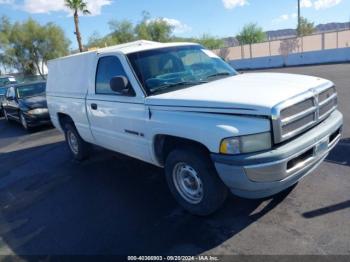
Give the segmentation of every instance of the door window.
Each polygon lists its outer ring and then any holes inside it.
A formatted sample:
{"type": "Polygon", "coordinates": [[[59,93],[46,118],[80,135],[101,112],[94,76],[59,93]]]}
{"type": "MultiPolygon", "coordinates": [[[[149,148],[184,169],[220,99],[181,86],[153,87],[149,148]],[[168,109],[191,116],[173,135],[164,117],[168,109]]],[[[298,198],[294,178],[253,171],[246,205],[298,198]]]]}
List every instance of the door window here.
{"type": "MultiPolygon", "coordinates": [[[[100,58],[98,63],[96,75],[95,90],[96,94],[105,94],[110,95],[108,94],[118,95],[126,95],[120,93],[115,92],[110,89],[110,81],[113,77],[118,76],[123,76],[127,78],[127,76],[121,63],[119,59],[115,56],[106,56],[100,58]]],[[[132,95],[135,93],[134,92],[130,84],[128,82],[129,94],[125,94],[128,95],[132,95]]]]}

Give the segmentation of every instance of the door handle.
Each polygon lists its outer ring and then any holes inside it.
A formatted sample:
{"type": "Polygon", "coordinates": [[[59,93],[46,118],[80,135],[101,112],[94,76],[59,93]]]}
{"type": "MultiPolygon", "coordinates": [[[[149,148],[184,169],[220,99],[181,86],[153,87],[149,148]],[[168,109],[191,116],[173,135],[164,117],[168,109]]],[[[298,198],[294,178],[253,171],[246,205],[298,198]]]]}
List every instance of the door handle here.
{"type": "Polygon", "coordinates": [[[92,111],[93,110],[97,110],[98,107],[96,103],[92,103],[91,106],[92,111]]]}

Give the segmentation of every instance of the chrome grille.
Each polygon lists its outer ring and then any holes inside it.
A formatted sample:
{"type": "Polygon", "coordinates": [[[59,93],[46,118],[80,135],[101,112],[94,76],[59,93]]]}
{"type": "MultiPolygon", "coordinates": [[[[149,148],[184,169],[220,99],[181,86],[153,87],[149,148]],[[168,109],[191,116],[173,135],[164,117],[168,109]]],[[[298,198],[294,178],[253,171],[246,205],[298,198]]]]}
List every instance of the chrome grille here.
{"type": "Polygon", "coordinates": [[[319,113],[320,117],[322,117],[328,114],[329,112],[329,111],[333,110],[333,109],[336,105],[337,104],[335,100],[336,99],[332,99],[332,100],[321,106],[320,105],[319,113]]]}
{"type": "Polygon", "coordinates": [[[286,125],[282,126],[282,135],[288,134],[292,132],[308,125],[315,122],[315,118],[314,114],[309,114],[305,116],[286,125]]]}
{"type": "Polygon", "coordinates": [[[332,88],[327,89],[319,94],[319,103],[322,103],[323,102],[332,96],[332,95],[336,94],[336,90],[335,87],[330,87],[332,88]]]}
{"type": "Polygon", "coordinates": [[[315,106],[314,99],[312,98],[310,98],[306,100],[298,103],[292,106],[286,108],[281,111],[281,118],[284,119],[294,115],[296,115],[302,112],[307,110],[312,107],[315,106]]]}
{"type": "Polygon", "coordinates": [[[337,106],[337,94],[334,86],[329,88],[323,88],[313,89],[301,95],[288,100],[280,104],[273,108],[273,114],[272,118],[273,122],[274,139],[276,143],[282,142],[298,134],[315,125],[327,117],[337,106]]]}
{"type": "Polygon", "coordinates": [[[326,117],[327,117],[327,115],[335,109],[337,105],[337,95],[336,91],[334,87],[331,88],[326,90],[320,93],[318,97],[319,107],[319,117],[322,119],[326,117]]]}

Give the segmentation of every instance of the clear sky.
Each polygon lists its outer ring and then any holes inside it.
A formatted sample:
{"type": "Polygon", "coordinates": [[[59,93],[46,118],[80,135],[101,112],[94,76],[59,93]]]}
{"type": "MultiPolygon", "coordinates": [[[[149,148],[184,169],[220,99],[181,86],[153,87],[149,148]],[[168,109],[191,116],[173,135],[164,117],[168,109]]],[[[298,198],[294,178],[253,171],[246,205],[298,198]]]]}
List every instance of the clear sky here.
{"type": "MultiPolygon", "coordinates": [[[[149,0],[145,1],[137,0],[85,0],[92,14],[88,16],[81,17],[80,24],[84,42],[86,42],[89,36],[94,32],[104,35],[109,32],[108,21],[115,19],[120,20],[127,19],[135,23],[141,19],[142,11],[148,11],[154,19],[161,17],[166,19],[175,26],[175,36],[200,36],[204,33],[220,37],[233,36],[237,34],[244,24],[251,22],[256,22],[266,30],[270,30],[286,28],[295,28],[297,21],[297,0],[149,0]]],[[[0,0],[0,15],[8,15],[12,21],[20,21],[32,17],[41,23],[54,22],[63,28],[72,42],[71,47],[76,48],[76,43],[73,26],[73,20],[69,11],[64,8],[64,0],[0,0]]],[[[302,0],[302,15],[316,23],[339,22],[350,22],[350,0],[302,0]]]]}

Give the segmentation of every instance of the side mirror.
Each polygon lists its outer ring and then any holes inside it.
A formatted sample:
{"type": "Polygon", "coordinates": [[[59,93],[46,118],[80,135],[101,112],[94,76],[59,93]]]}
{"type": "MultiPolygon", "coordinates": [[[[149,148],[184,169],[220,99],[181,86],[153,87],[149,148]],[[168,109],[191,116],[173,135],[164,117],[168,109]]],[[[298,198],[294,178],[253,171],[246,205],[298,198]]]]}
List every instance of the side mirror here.
{"type": "Polygon", "coordinates": [[[110,81],[110,86],[111,90],[115,92],[124,94],[128,92],[129,91],[128,86],[129,82],[127,78],[123,76],[114,76],[110,81]]]}

